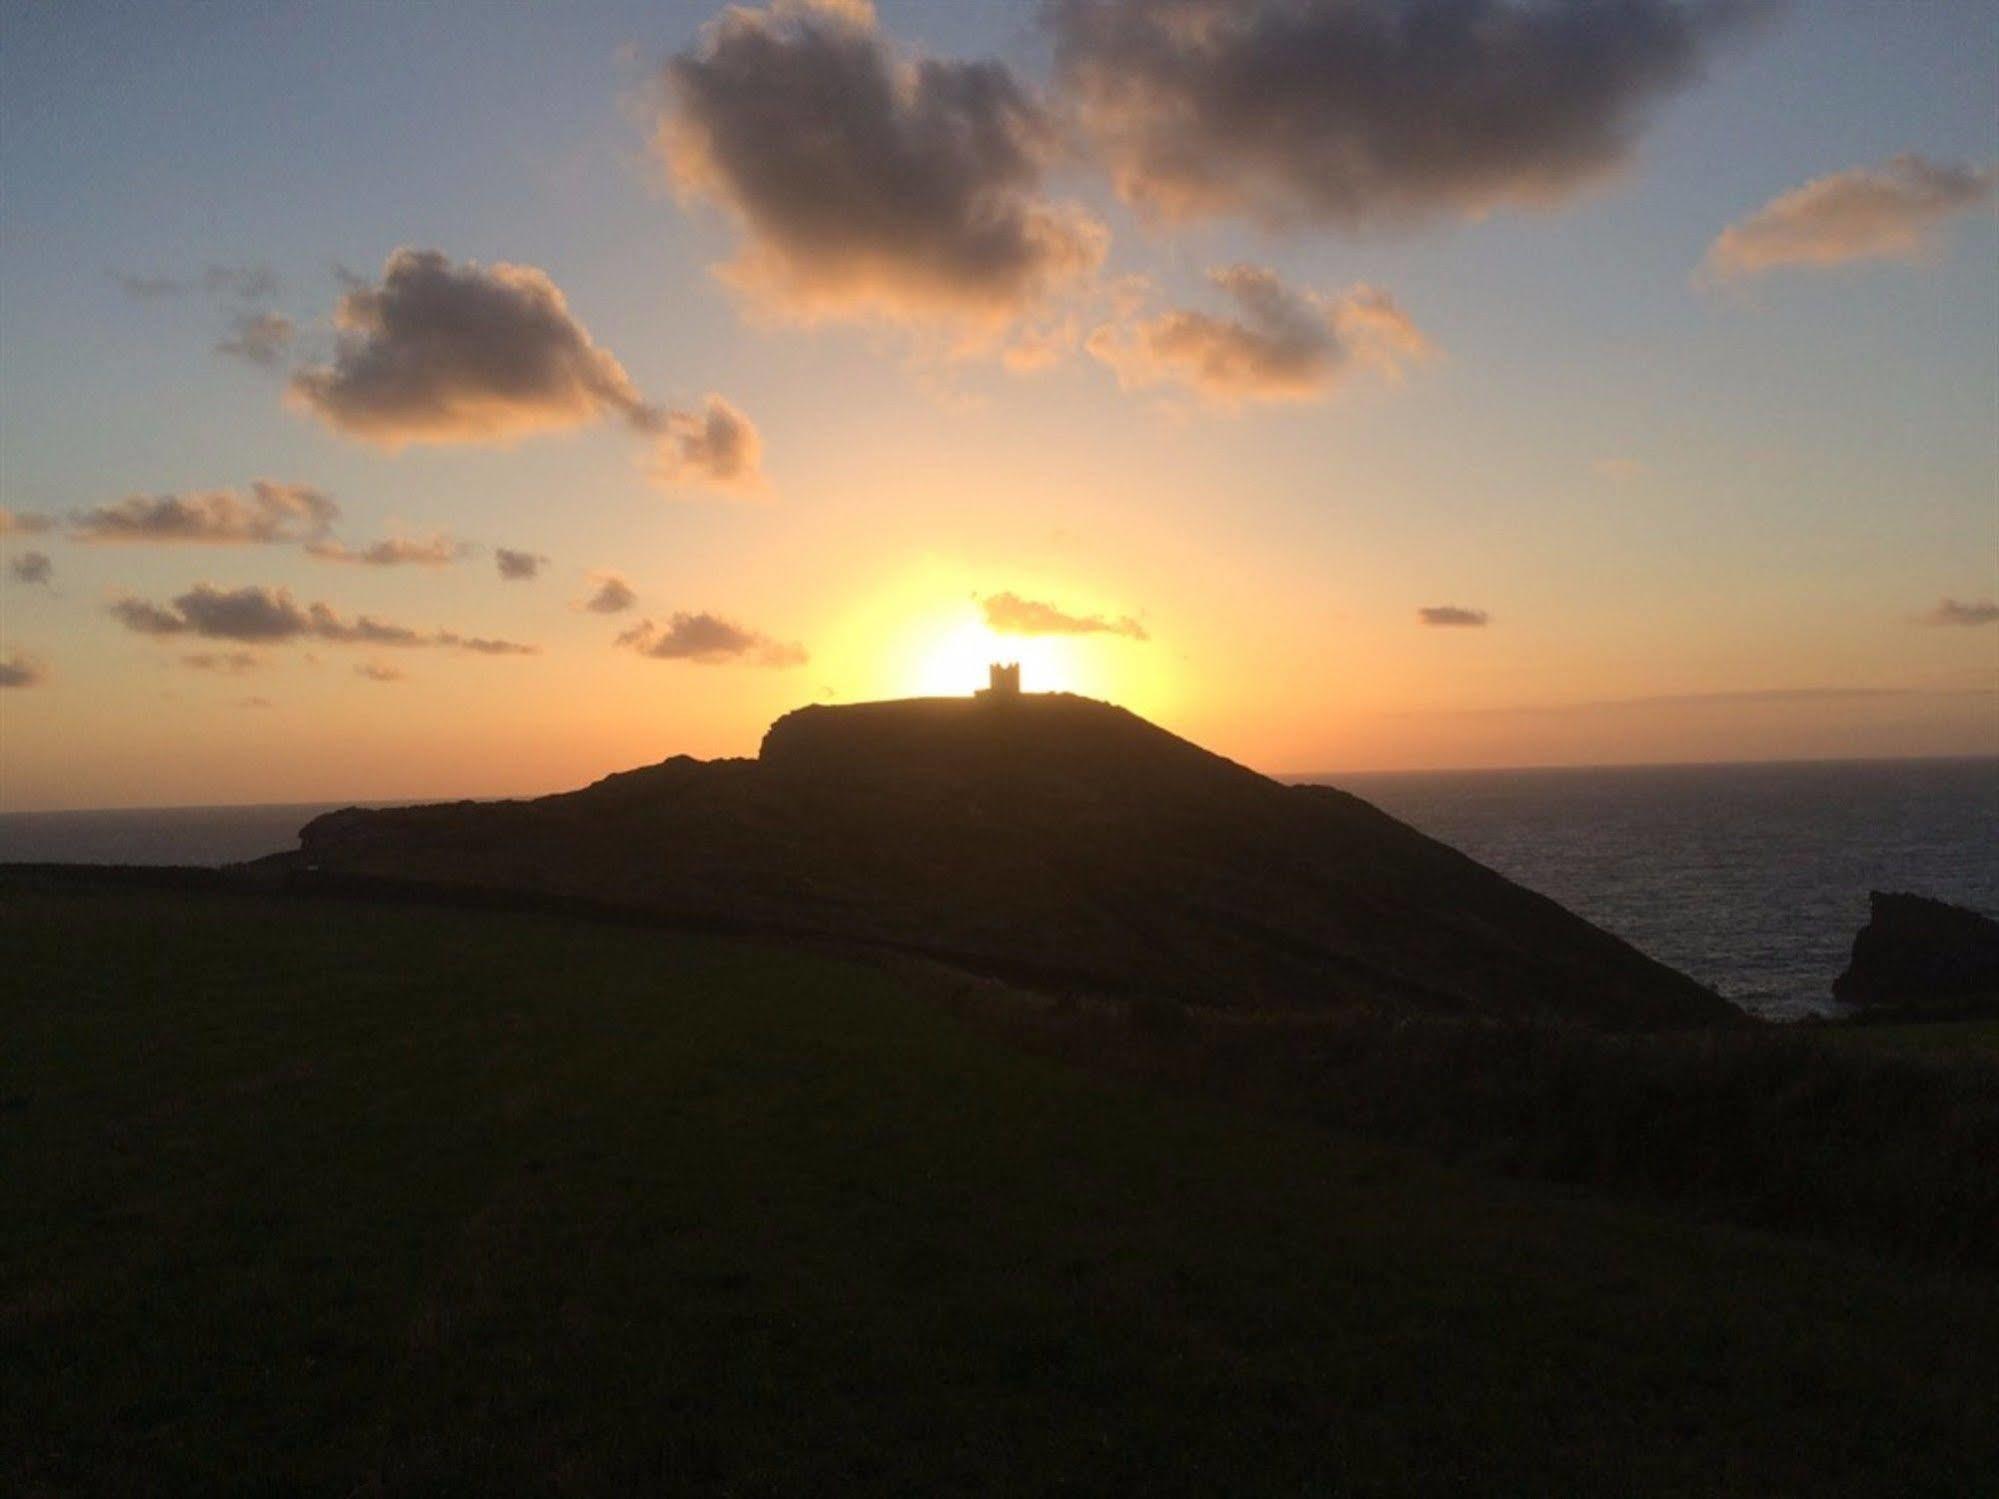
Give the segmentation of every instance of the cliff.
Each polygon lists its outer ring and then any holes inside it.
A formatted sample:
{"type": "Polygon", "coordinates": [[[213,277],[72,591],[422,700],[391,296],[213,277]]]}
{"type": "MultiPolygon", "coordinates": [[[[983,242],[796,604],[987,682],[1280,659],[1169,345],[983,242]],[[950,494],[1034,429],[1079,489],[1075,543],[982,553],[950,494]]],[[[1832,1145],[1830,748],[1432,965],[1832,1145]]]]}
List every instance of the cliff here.
{"type": "Polygon", "coordinates": [[[680,918],[894,945],[1041,982],[1263,1011],[1348,1006],[1582,1019],[1619,1027],[1677,1026],[1740,1018],[1722,999],[1587,922],[1357,799],[1330,788],[1283,786],[1111,706],[1064,694],[1001,699],[931,699],[797,710],[771,727],[757,759],[702,762],[680,757],[541,800],[338,812],[309,823],[291,865],[339,873],[586,898],[680,918]]]}
{"type": "Polygon", "coordinates": [[[1849,967],[1833,982],[1834,997],[1856,1006],[1924,1013],[1999,1013],[1999,923],[1971,910],[1922,896],[1875,891],[1870,893],[1870,919],[1856,936],[1849,967]]]}

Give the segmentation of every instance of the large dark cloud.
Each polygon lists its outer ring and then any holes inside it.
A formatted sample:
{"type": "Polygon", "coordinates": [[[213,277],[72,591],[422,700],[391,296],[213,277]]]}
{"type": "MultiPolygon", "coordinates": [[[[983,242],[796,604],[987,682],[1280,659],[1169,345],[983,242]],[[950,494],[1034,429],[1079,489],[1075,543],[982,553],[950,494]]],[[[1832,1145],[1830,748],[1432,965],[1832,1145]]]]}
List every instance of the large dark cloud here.
{"type": "Polygon", "coordinates": [[[13,653],[5,657],[0,657],[0,688],[23,688],[39,685],[46,681],[48,676],[46,667],[37,659],[18,653],[13,653]]]}
{"type": "Polygon", "coordinates": [[[310,486],[257,480],[247,495],[228,489],[132,496],[79,513],[73,518],[72,533],[79,541],[220,544],[283,544],[310,540],[323,534],[340,512],[329,496],[310,486]]]}
{"type": "Polygon", "coordinates": [[[1234,316],[1222,317],[1197,310],[1173,309],[1151,318],[1136,317],[1099,326],[1086,342],[1090,353],[1113,368],[1127,387],[1145,387],[1167,382],[1181,384],[1225,406],[1246,400],[1293,401],[1321,398],[1357,369],[1370,368],[1395,377],[1406,363],[1429,355],[1430,344],[1387,292],[1361,285],[1336,296],[1292,289],[1266,268],[1237,264],[1210,272],[1210,280],[1234,302],[1234,316]]]}
{"type": "Polygon", "coordinates": [[[133,632],[162,637],[190,636],[255,644],[315,640],[341,644],[398,647],[438,647],[492,655],[537,654],[538,647],[509,641],[466,637],[450,630],[422,631],[365,615],[346,617],[326,603],[301,604],[288,589],[257,586],[224,589],[202,582],[165,605],[130,597],[114,601],[110,613],[133,632]]]}
{"type": "Polygon", "coordinates": [[[719,202],[739,221],[746,239],[729,278],[765,305],[790,315],[938,316],[1003,322],[1101,261],[1105,231],[1079,211],[1041,197],[1041,178],[1057,143],[1049,119],[1026,87],[1003,64],[906,57],[881,35],[867,3],[794,0],[764,9],[732,7],[710,24],[697,48],[673,58],[664,69],[664,116],[656,144],[684,194],[719,202]]]}
{"type": "Polygon", "coordinates": [[[382,567],[410,565],[437,567],[457,562],[469,554],[469,546],[440,531],[423,538],[391,536],[357,549],[333,540],[314,541],[305,547],[309,555],[324,561],[382,567]]]}
{"type": "Polygon", "coordinates": [[[1824,176],[1780,196],[1722,232],[1708,252],[1703,268],[1712,278],[1729,279],[1786,267],[1826,268],[1864,260],[1918,260],[1934,251],[1946,220],[1990,202],[1999,183],[1999,170],[1933,163],[1918,155],[1904,154],[1878,167],[1859,167],[1824,176]]]}
{"type": "Polygon", "coordinates": [[[1973,627],[1999,623],[1999,604],[1991,600],[1965,601],[1945,598],[1926,617],[1928,623],[1944,626],[1973,627]]]}
{"type": "Polygon", "coordinates": [[[778,641],[707,612],[674,614],[663,630],[648,619],[619,635],[616,643],[655,659],[685,660],[703,664],[748,663],[766,667],[785,668],[804,665],[808,658],[803,646],[778,641]]]}
{"type": "Polygon", "coordinates": [[[1128,199],[1168,219],[1240,213],[1271,224],[1395,225],[1556,201],[1625,161],[1651,107],[1694,79],[1709,48],[1734,20],[1767,7],[1756,0],[1051,0],[1045,12],[1055,36],[1058,81],[1128,199]]]}
{"type": "Polygon", "coordinates": [[[53,564],[48,554],[38,551],[27,551],[9,560],[8,567],[9,574],[15,581],[24,585],[46,585],[51,582],[53,574],[53,564]]]}
{"type": "Polygon", "coordinates": [[[504,443],[538,433],[566,430],[611,417],[658,441],[657,477],[671,483],[752,484],[761,447],[749,419],[713,395],[702,413],[656,407],[646,402],[618,360],[572,314],[561,291],[544,271],[531,266],[451,261],[439,251],[402,248],[390,255],[379,283],[351,285],[336,308],[337,342],[332,363],[300,369],[290,380],[290,398],[344,435],[394,450],[412,443],[504,443]]]}
{"type": "Polygon", "coordinates": [[[1479,628],[1490,624],[1490,617],[1486,610],[1453,605],[1419,607],[1418,616],[1422,624],[1433,627],[1479,628]]]}
{"type": "Polygon", "coordinates": [[[1049,603],[1025,599],[1010,591],[986,597],[980,601],[987,625],[998,633],[1020,635],[1068,635],[1113,634],[1141,641],[1149,639],[1148,632],[1138,620],[1129,616],[1113,619],[1099,615],[1081,615],[1067,612],[1049,603]]]}
{"type": "Polygon", "coordinates": [[[291,381],[293,399],[343,434],[394,449],[413,442],[451,443],[504,441],[537,432],[574,427],[609,415],[644,421],[649,411],[621,364],[573,316],[559,287],[542,271],[529,265],[453,263],[438,251],[403,248],[390,255],[379,283],[355,287],[344,293],[337,308],[338,344],[332,364],[302,369],[291,381]]]}

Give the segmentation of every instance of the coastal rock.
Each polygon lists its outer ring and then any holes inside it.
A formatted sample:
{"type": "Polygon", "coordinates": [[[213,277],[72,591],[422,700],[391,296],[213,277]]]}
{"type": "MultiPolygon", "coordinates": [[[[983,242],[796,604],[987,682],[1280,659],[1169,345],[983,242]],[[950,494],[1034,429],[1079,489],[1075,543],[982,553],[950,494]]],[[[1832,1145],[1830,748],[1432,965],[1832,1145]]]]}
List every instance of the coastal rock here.
{"type": "Polygon", "coordinates": [[[1999,923],[1977,912],[1923,896],[1875,891],[1870,893],[1870,919],[1856,936],[1849,966],[1833,983],[1833,994],[1838,1000],[1861,1007],[1926,1013],[1999,1014],[1999,923]]]}
{"type": "Polygon", "coordinates": [[[1741,1019],[1718,996],[1556,905],[1340,790],[1276,783],[1106,703],[1052,694],[802,708],[776,722],[755,760],[669,760],[538,801],[341,811],[308,824],[291,867],[330,874],[524,892],[611,905],[724,929],[779,932],[889,946],[1036,983],[1263,1011],[1347,1006],[1573,1019],[1632,1029],[1741,1019]]]}

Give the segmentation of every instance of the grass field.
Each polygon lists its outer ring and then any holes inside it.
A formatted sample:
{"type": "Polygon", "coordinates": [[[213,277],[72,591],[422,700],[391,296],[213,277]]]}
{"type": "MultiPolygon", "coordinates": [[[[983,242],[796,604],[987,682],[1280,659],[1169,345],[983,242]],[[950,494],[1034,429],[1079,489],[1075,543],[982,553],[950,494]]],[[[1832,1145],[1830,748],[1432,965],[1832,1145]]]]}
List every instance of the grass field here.
{"type": "Polygon", "coordinates": [[[1465,1171],[1322,1129],[1199,1106],[1005,1048],[871,967],[781,949],[532,917],[169,892],[0,888],[0,1491],[122,1493],[871,1492],[1971,1494],[1999,1486],[1999,1286],[1465,1171]]]}

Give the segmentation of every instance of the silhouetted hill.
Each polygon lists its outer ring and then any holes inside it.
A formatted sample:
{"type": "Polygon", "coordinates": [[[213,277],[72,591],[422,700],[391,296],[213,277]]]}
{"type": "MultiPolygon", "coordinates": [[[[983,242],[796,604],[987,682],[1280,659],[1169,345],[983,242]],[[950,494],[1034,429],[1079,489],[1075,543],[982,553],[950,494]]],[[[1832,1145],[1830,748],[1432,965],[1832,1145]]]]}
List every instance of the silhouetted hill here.
{"type": "Polygon", "coordinates": [[[1609,934],[1351,796],[1329,788],[1283,786],[1109,705],[1060,694],[1003,699],[929,699],[797,710],[771,726],[757,760],[696,761],[683,756],[535,801],[342,811],[313,820],[289,863],[330,872],[581,897],[665,914],[908,947],[1005,973],[1119,992],[1262,1010],[1348,1005],[1567,1017],[1629,1027],[1690,1024],[1738,1018],[1724,1000],[1609,934]]]}
{"type": "Polygon", "coordinates": [[[1919,895],[1871,891],[1869,920],[1855,938],[1850,962],[1831,987],[1836,998],[1861,1007],[1920,1013],[1999,1014],[1999,923],[1978,912],[1919,895]]]}

